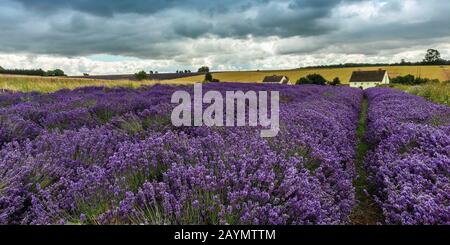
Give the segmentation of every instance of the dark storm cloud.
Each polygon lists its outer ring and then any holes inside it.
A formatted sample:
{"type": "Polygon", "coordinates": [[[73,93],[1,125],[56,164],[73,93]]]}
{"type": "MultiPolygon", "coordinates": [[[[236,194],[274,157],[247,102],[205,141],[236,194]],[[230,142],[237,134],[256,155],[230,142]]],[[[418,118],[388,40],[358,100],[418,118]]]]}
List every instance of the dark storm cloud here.
{"type": "Polygon", "coordinates": [[[111,16],[117,13],[126,13],[149,14],[184,3],[184,1],[170,0],[154,0],[150,1],[144,0],[136,0],[132,1],[114,0],[60,0],[56,1],[52,0],[18,0],[16,1],[22,3],[25,7],[35,11],[47,13],[57,11],[63,9],[72,9],[78,11],[101,16],[111,16]]]}
{"type": "MultiPolygon", "coordinates": [[[[222,36],[243,36],[251,34],[258,36],[276,35],[281,36],[310,35],[322,34],[332,28],[321,25],[316,21],[329,15],[332,8],[344,0],[304,0],[282,1],[256,0],[224,0],[220,1],[202,0],[135,0],[131,1],[115,0],[61,0],[57,1],[51,0],[16,0],[33,13],[46,15],[64,10],[72,10],[103,17],[113,18],[118,14],[137,14],[146,16],[156,14],[167,10],[176,9],[190,12],[194,15],[200,14],[202,18],[209,19],[231,13],[235,18],[227,22],[220,21],[214,26],[206,21],[202,21],[195,27],[196,23],[189,23],[189,19],[182,19],[190,24],[189,26],[176,21],[173,27],[176,34],[187,37],[196,37],[206,34],[214,34],[222,36]],[[248,17],[239,14],[243,12],[255,8],[256,16],[248,17]]],[[[350,0],[344,2],[352,2],[350,0]]]]}
{"type": "Polygon", "coordinates": [[[172,8],[185,8],[209,11],[226,11],[230,5],[236,5],[242,8],[250,7],[254,4],[268,2],[264,0],[256,0],[252,1],[248,0],[223,0],[219,1],[201,0],[94,0],[57,0],[16,0],[28,8],[47,13],[53,11],[63,9],[69,9],[101,16],[112,16],[116,14],[133,13],[146,15],[172,8]]]}
{"type": "MultiPolygon", "coordinates": [[[[425,22],[413,23],[399,23],[396,25],[370,26],[363,29],[354,30],[350,32],[338,32],[316,38],[312,38],[306,39],[306,44],[302,43],[281,46],[276,50],[278,54],[282,55],[305,54],[316,52],[331,52],[349,54],[354,54],[377,55],[384,51],[393,50],[406,50],[411,47],[421,45],[428,45],[435,40],[446,38],[450,41],[450,18],[443,18],[425,22]]],[[[427,47],[432,49],[432,46],[427,47]]]]}
{"type": "MultiPolygon", "coordinates": [[[[19,52],[71,56],[87,56],[93,54],[107,54],[131,56],[152,59],[169,58],[173,59],[202,57],[202,50],[188,50],[184,43],[212,37],[244,40],[251,37],[258,40],[275,36],[282,40],[298,37],[307,40],[308,44],[291,42],[273,51],[279,54],[301,54],[319,51],[370,54],[376,53],[378,49],[394,49],[402,44],[419,43],[424,43],[428,40],[450,36],[450,18],[447,13],[450,9],[450,4],[445,1],[434,0],[428,1],[424,0],[408,1],[423,5],[418,9],[423,12],[404,17],[396,16],[396,13],[408,14],[414,10],[404,9],[405,1],[399,0],[227,0],[220,1],[204,0],[136,0],[130,1],[116,0],[0,0],[0,29],[2,33],[0,40],[0,52],[19,52]],[[349,5],[355,3],[372,3],[381,4],[380,18],[365,22],[358,19],[349,26],[345,19],[361,13],[352,13],[347,16],[336,15],[338,9],[349,5]],[[392,14],[396,21],[385,22],[392,14]],[[426,17],[416,20],[417,16],[426,17]]],[[[224,51],[219,48],[215,52],[219,54],[224,51]]]]}
{"type": "Polygon", "coordinates": [[[249,0],[230,0],[220,1],[198,0],[155,0],[151,1],[141,0],[128,1],[116,0],[99,0],[95,1],[85,0],[10,0],[0,3],[0,9],[13,6],[15,11],[21,12],[21,16],[0,17],[0,26],[5,32],[5,38],[0,39],[0,51],[18,51],[45,54],[54,54],[72,56],[105,53],[120,55],[128,55],[149,58],[170,57],[183,51],[181,47],[171,44],[183,39],[192,39],[214,35],[224,38],[244,38],[249,35],[260,37],[273,36],[287,37],[300,35],[305,36],[324,34],[332,29],[332,27],[318,23],[320,19],[329,15],[332,8],[343,1],[340,0],[328,1],[306,0],[287,1],[249,0]],[[21,22],[16,21],[21,18],[21,22]]]}
{"type": "Polygon", "coordinates": [[[320,0],[316,1],[302,0],[284,2],[287,4],[274,4],[275,0],[271,2],[267,1],[265,5],[260,5],[254,16],[248,17],[243,16],[237,21],[222,23],[211,30],[209,32],[223,37],[232,36],[242,37],[249,34],[261,37],[274,35],[282,37],[287,37],[300,35],[305,36],[318,35],[326,33],[333,30],[333,25],[327,25],[320,23],[321,19],[329,16],[332,10],[335,6],[344,1],[326,1],[320,0]]]}

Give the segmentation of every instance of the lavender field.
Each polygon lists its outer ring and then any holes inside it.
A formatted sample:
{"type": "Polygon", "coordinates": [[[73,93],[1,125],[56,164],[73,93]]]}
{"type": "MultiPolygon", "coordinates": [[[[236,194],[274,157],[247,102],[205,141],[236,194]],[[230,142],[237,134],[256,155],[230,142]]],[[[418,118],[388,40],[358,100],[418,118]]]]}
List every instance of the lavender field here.
{"type": "Polygon", "coordinates": [[[367,157],[366,165],[371,175],[372,181],[376,186],[377,201],[382,208],[388,224],[450,224],[450,107],[430,103],[419,97],[398,91],[381,88],[374,88],[367,91],[369,101],[368,128],[366,136],[373,148],[367,157]]]}
{"type": "Polygon", "coordinates": [[[63,90],[50,94],[4,92],[0,97],[0,224],[293,224],[353,224],[352,214],[359,202],[354,181],[358,176],[355,165],[359,141],[357,132],[363,101],[369,101],[367,128],[364,139],[369,145],[368,155],[364,157],[370,188],[366,193],[380,209],[381,224],[450,224],[450,107],[429,103],[421,98],[391,89],[370,89],[366,92],[354,88],[310,85],[293,86],[226,83],[205,85],[203,90],[243,90],[280,90],[280,132],[276,138],[261,138],[257,127],[173,127],[170,120],[170,114],[175,105],[170,103],[172,93],[181,89],[193,93],[193,86],[150,86],[137,89],[88,87],[72,90],[63,90]]]}

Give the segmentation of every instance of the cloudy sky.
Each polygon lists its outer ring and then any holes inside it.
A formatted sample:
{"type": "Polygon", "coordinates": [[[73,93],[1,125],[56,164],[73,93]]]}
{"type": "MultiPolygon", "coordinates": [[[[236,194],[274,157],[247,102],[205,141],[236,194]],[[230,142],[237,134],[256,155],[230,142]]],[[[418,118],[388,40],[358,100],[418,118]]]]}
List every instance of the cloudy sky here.
{"type": "Polygon", "coordinates": [[[412,61],[421,60],[427,48],[437,48],[445,59],[450,59],[450,1],[446,0],[220,0],[137,0],[131,1],[113,0],[0,0],[0,66],[7,68],[38,68],[51,69],[60,68],[72,75],[84,73],[101,74],[131,73],[141,69],[171,72],[180,69],[195,69],[202,65],[208,65],[215,70],[235,70],[293,68],[312,65],[351,62],[399,62],[402,58],[412,61]]]}

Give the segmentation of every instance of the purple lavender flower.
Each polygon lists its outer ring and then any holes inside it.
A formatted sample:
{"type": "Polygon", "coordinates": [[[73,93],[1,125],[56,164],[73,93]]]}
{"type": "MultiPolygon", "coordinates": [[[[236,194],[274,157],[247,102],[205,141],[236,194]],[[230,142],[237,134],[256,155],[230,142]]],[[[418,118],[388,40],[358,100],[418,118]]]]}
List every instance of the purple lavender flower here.
{"type": "Polygon", "coordinates": [[[366,160],[367,168],[372,175],[371,179],[378,188],[377,199],[384,212],[387,224],[450,224],[450,216],[449,202],[450,184],[449,178],[450,168],[450,108],[442,105],[437,105],[426,101],[422,98],[391,89],[375,88],[367,90],[366,94],[369,100],[368,129],[367,138],[373,145],[373,149],[369,154],[366,160]]]}
{"type": "MultiPolygon", "coordinates": [[[[21,102],[12,97],[0,97],[5,103],[0,109],[0,124],[6,126],[0,130],[0,224],[52,224],[88,222],[95,224],[346,224],[355,202],[352,180],[355,176],[354,163],[355,134],[362,97],[361,90],[343,87],[307,86],[283,86],[229,83],[205,85],[205,92],[212,89],[224,92],[228,90],[279,90],[281,94],[281,130],[277,138],[263,139],[259,137],[259,128],[244,127],[216,128],[212,127],[174,128],[167,119],[173,107],[169,100],[174,91],[182,89],[192,93],[192,86],[155,86],[136,89],[116,88],[82,88],[71,91],[67,90],[45,95],[19,95],[30,98],[21,102]]],[[[430,202],[428,210],[435,210],[435,204],[430,202]]]]}

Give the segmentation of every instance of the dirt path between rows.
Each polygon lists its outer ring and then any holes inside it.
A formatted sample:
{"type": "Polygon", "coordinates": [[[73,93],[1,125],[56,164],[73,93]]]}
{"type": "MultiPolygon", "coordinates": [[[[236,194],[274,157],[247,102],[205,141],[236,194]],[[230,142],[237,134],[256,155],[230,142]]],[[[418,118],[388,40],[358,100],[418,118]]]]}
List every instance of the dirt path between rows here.
{"type": "Polygon", "coordinates": [[[372,225],[381,224],[384,220],[382,212],[379,206],[374,201],[372,197],[373,190],[367,180],[367,174],[364,164],[364,162],[369,146],[366,141],[364,136],[366,131],[367,120],[368,102],[367,98],[364,98],[362,105],[357,133],[357,137],[356,160],[355,164],[357,175],[353,182],[356,190],[356,198],[358,202],[350,216],[351,224],[358,225],[372,225]]]}

